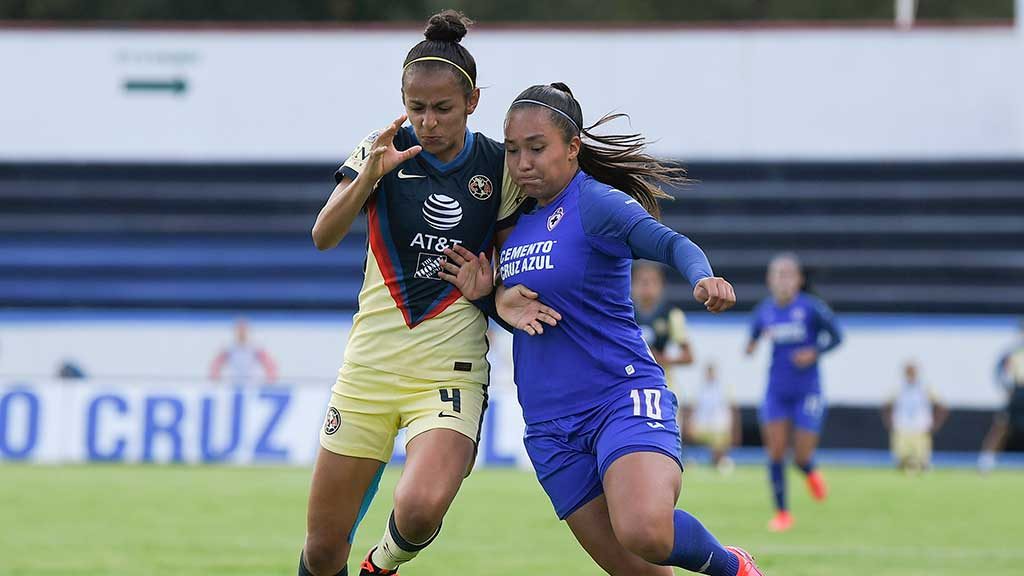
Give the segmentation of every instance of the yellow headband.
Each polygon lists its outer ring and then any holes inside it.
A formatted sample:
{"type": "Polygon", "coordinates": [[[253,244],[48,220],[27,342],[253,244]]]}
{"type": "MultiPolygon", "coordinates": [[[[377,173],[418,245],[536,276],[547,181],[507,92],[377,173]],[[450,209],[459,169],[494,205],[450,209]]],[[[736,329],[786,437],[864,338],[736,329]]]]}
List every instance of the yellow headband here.
{"type": "Polygon", "coordinates": [[[425,61],[438,61],[447,63],[453,66],[461,72],[466,77],[470,84],[471,88],[475,88],[475,83],[467,71],[455,63],[445,58],[433,56],[428,56],[415,59],[406,64],[403,69],[403,72],[410,66],[415,63],[425,61]]]}

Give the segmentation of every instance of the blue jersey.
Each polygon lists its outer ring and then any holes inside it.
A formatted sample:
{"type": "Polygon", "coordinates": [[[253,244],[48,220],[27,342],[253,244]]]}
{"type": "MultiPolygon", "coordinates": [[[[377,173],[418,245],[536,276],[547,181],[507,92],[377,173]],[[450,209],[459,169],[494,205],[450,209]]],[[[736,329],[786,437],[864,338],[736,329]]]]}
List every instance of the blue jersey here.
{"type": "Polygon", "coordinates": [[[664,373],[649,353],[636,319],[630,293],[632,251],[626,238],[637,224],[652,217],[635,200],[579,171],[559,197],[547,205],[524,213],[501,251],[499,272],[506,287],[522,284],[539,293],[543,302],[561,313],[563,318],[555,328],[546,328],[542,335],[532,336],[517,330],[514,334],[515,379],[526,423],[537,423],[577,413],[606,402],[618,394],[628,398],[631,388],[664,386],[664,373]]]}
{"type": "Polygon", "coordinates": [[[768,388],[768,395],[791,396],[820,392],[819,373],[817,363],[801,368],[792,361],[793,354],[801,348],[814,347],[821,353],[831,350],[841,342],[841,336],[832,312],[824,302],[813,296],[799,292],[795,299],[784,307],[778,307],[771,297],[763,301],[755,310],[750,339],[755,340],[764,334],[772,341],[773,349],[768,388]],[[827,340],[822,339],[827,335],[827,340]]]}

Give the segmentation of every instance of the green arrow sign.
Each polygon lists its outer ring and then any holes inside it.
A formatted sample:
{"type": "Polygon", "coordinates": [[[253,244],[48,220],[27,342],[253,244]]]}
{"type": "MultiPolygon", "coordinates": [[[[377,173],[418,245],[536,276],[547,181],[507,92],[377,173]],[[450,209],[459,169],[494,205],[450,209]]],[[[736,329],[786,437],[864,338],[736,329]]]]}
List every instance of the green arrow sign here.
{"type": "Polygon", "coordinates": [[[183,94],[188,88],[187,82],[183,78],[159,79],[128,79],[124,81],[123,89],[127,92],[142,92],[155,93],[164,92],[177,95],[183,94]]]}

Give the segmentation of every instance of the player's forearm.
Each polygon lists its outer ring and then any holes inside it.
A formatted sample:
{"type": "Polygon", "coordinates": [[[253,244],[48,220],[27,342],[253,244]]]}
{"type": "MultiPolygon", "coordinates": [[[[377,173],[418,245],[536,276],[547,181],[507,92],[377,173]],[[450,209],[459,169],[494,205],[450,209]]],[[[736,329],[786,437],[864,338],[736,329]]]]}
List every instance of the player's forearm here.
{"type": "Polygon", "coordinates": [[[663,263],[672,267],[685,276],[694,287],[702,279],[714,276],[711,266],[704,252],[694,243],[686,237],[663,225],[652,218],[640,221],[629,234],[628,243],[633,254],[638,257],[663,263]]]}
{"type": "Polygon", "coordinates": [[[335,247],[348,233],[356,217],[365,204],[367,199],[372,192],[374,184],[361,176],[353,180],[344,180],[337,185],[331,196],[318,215],[312,230],[312,235],[314,243],[319,250],[325,250],[335,247]]]}

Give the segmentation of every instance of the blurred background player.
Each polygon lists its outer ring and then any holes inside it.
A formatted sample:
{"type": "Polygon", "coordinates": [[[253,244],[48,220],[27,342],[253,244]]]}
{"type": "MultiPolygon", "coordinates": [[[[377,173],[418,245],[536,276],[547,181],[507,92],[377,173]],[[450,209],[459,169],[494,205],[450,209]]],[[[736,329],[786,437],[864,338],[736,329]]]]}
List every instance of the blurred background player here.
{"type": "Polygon", "coordinates": [[[948,410],[930,387],[920,381],[917,365],[913,362],[907,362],[903,369],[903,381],[896,393],[882,408],[884,424],[890,433],[892,454],[900,470],[907,472],[920,472],[930,467],[932,450],[932,437],[941,428],[948,416],[948,410]]]}
{"type": "Polygon", "coordinates": [[[983,441],[982,450],[978,460],[978,469],[985,474],[996,467],[996,455],[1005,448],[1008,440],[1024,435],[1024,318],[1019,321],[1019,330],[1017,342],[1005,353],[1000,358],[996,366],[996,377],[998,384],[1006,390],[1007,398],[1005,408],[995,415],[989,431],[983,441]]]}
{"type": "Polygon", "coordinates": [[[211,363],[209,371],[209,378],[214,381],[225,382],[235,386],[246,386],[256,384],[277,382],[277,370],[276,365],[269,353],[264,349],[251,343],[249,336],[249,326],[246,318],[237,319],[234,326],[235,337],[233,343],[223,349],[216,355],[211,363]]]}
{"type": "MultiPolygon", "coordinates": [[[[677,396],[679,403],[683,404],[684,394],[676,367],[690,365],[694,360],[687,332],[685,315],[682,310],[671,305],[664,296],[665,277],[663,268],[659,263],[643,260],[638,260],[633,263],[632,276],[632,296],[636,320],[642,331],[645,340],[655,359],[664,370],[668,386],[677,396]]],[[[683,430],[682,412],[680,412],[679,429],[683,430]]]]}
{"type": "Polygon", "coordinates": [[[741,422],[738,408],[735,404],[727,387],[718,380],[715,362],[707,362],[703,382],[695,392],[692,403],[685,406],[683,419],[687,439],[693,443],[708,446],[711,450],[712,463],[721,473],[730,473],[735,465],[728,454],[732,446],[739,443],[741,438],[741,422]]]}
{"type": "Polygon", "coordinates": [[[785,454],[792,432],[796,464],[806,477],[808,488],[815,499],[821,501],[826,498],[827,488],[824,479],[815,466],[814,457],[825,413],[818,367],[820,356],[836,348],[841,343],[841,335],[832,312],[822,300],[803,291],[805,280],[800,262],[795,254],[784,253],[773,257],[768,269],[767,282],[770,294],[755,310],[746,354],[752,355],[762,334],[771,341],[773,348],[767,388],[761,411],[763,438],[769,459],[769,474],[777,513],[768,526],[773,531],[785,531],[793,526],[793,518],[787,506],[784,467],[785,454]]]}

